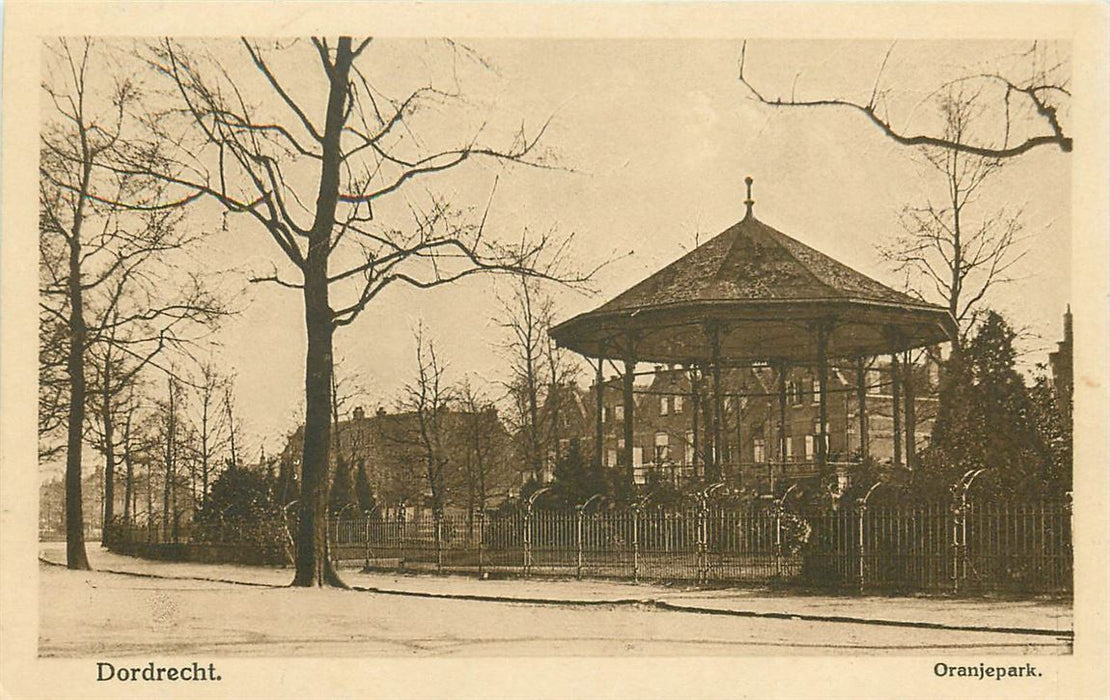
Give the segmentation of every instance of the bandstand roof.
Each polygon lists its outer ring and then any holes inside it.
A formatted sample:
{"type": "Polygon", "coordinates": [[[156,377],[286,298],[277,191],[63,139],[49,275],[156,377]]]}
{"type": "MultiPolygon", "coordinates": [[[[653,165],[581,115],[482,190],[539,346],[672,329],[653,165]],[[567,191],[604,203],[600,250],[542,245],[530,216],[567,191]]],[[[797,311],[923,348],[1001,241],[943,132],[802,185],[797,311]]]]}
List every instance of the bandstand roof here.
{"type": "Polygon", "coordinates": [[[754,218],[749,200],[748,214],[742,220],[593,311],[580,314],[552,328],[551,334],[561,346],[591,357],[621,358],[629,352],[639,362],[700,362],[712,359],[709,327],[717,327],[721,357],[736,361],[782,361],[804,363],[818,360],[817,324],[826,325],[828,358],[882,354],[949,341],[957,329],[949,310],[921,301],[886,286],[754,218]]]}

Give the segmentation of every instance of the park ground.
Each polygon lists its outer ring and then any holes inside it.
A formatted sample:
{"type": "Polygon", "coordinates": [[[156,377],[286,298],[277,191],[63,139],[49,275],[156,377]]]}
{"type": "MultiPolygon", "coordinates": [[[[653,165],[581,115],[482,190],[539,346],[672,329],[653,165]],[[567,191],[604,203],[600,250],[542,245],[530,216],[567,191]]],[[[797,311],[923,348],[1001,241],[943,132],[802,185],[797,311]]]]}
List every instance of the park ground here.
{"type": "Polygon", "coordinates": [[[88,546],[93,572],[64,569],[64,544],[44,543],[40,549],[40,657],[139,656],[153,654],[203,654],[255,656],[672,656],[878,654],[906,655],[950,651],[979,654],[1069,654],[1072,649],[1072,610],[1070,601],[1055,599],[1030,600],[801,595],[737,589],[700,590],[606,581],[544,580],[483,580],[459,576],[404,575],[346,570],[342,575],[353,590],[289,588],[291,569],[149,561],[110,553],[94,542],[88,546]]]}

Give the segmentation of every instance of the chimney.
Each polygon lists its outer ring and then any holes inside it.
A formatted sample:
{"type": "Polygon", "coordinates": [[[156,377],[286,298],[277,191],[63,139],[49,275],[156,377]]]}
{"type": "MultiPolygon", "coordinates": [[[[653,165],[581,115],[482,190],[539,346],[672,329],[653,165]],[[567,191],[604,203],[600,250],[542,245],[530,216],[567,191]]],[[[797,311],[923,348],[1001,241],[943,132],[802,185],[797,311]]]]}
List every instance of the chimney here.
{"type": "Polygon", "coordinates": [[[745,218],[749,218],[753,216],[754,201],[752,198],[752,192],[753,178],[749,176],[745,178],[747,197],[744,203],[746,207],[746,211],[745,218]]]}
{"type": "Polygon", "coordinates": [[[360,405],[354,409],[353,414],[355,421],[362,421],[365,415],[362,407],[360,405]]]}

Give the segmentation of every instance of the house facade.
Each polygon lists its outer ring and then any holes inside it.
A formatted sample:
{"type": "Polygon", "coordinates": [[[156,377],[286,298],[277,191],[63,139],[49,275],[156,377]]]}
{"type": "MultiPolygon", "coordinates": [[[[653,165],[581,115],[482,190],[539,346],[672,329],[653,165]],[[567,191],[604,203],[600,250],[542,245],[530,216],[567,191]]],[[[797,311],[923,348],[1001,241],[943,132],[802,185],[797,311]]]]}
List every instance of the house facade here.
{"type": "MultiPolygon", "coordinates": [[[[777,485],[815,475],[819,435],[819,383],[815,369],[800,367],[789,369],[783,382],[786,401],[780,413],[780,382],[776,370],[767,365],[723,370],[721,376],[722,407],[719,458],[723,481],[764,492],[777,485]]],[[[912,371],[912,412],[907,424],[906,373],[901,369],[896,413],[892,363],[875,360],[866,368],[863,382],[868,448],[863,450],[859,416],[859,376],[857,367],[830,367],[828,390],[828,460],[840,471],[851,471],[865,452],[875,465],[912,469],[917,453],[926,446],[937,409],[938,365],[927,358],[912,371]],[[900,444],[896,450],[895,427],[897,421],[900,444]]],[[[634,390],[633,482],[643,486],[663,482],[679,485],[705,480],[711,447],[712,397],[708,381],[679,366],[657,365],[634,390]]],[[[553,463],[576,440],[585,456],[597,459],[597,384],[585,389],[567,386],[560,393],[558,450],[550,448],[542,479],[549,482],[554,474],[553,463]]],[[[624,407],[620,378],[602,382],[602,428],[601,465],[616,470],[624,445],[624,407]]],[[[543,409],[550,412],[550,400],[543,409]]]]}

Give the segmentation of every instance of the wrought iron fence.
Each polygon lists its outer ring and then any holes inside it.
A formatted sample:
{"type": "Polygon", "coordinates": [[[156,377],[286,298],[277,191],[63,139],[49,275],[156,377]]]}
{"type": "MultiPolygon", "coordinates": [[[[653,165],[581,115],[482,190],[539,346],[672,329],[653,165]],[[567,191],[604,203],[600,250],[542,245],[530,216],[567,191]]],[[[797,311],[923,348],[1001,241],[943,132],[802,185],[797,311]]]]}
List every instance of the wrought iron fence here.
{"type": "MultiPolygon", "coordinates": [[[[341,562],[381,570],[617,578],[729,585],[795,584],[809,587],[868,590],[974,593],[984,592],[1067,593],[1072,590],[1071,511],[1068,502],[940,502],[913,504],[871,504],[866,499],[813,506],[792,505],[783,500],[717,506],[704,499],[691,508],[650,507],[534,509],[527,504],[520,509],[494,513],[414,514],[403,509],[357,513],[350,509],[328,520],[331,555],[341,562]]],[[[178,544],[266,548],[292,562],[291,520],[243,525],[183,526],[176,535],[178,544]]],[[[123,549],[130,543],[155,544],[166,541],[158,527],[117,525],[108,546],[123,549]]]]}

